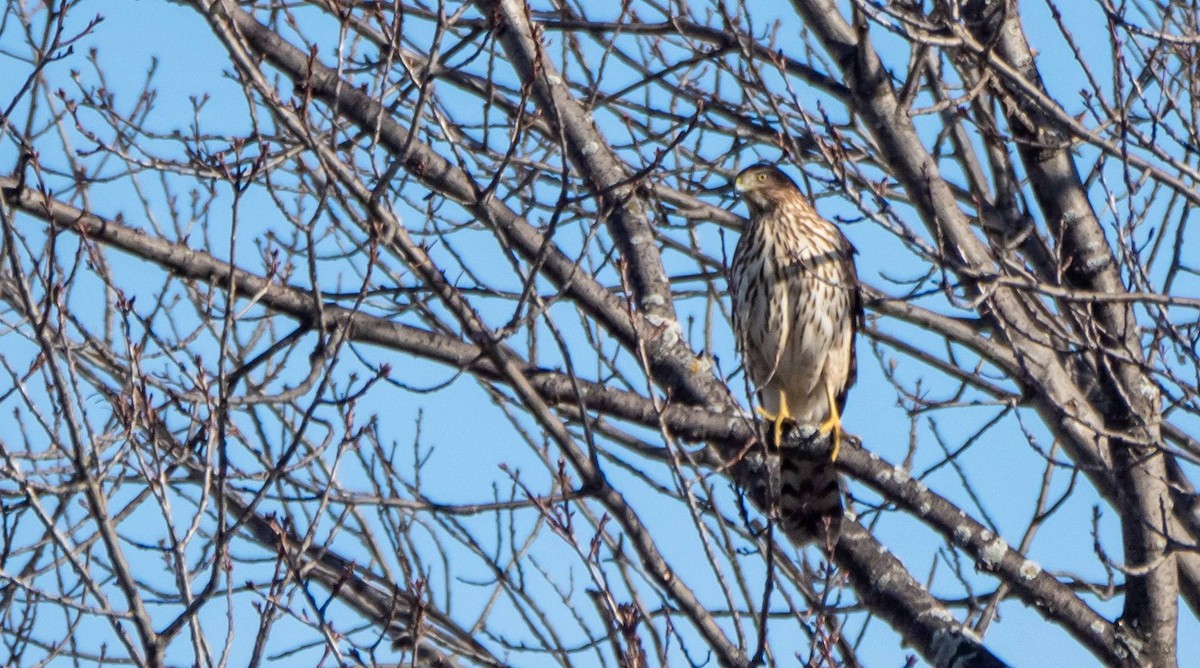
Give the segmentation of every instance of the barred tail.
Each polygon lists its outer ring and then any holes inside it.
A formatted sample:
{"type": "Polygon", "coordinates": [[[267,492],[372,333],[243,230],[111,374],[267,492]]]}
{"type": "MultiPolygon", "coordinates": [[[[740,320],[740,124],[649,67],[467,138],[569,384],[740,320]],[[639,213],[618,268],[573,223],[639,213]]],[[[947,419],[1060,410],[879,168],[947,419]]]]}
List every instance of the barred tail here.
{"type": "Polygon", "coordinates": [[[843,515],[841,487],[836,468],[832,462],[824,459],[816,460],[785,455],[781,456],[780,475],[779,519],[782,527],[793,543],[799,546],[811,542],[833,549],[837,542],[843,515]]]}

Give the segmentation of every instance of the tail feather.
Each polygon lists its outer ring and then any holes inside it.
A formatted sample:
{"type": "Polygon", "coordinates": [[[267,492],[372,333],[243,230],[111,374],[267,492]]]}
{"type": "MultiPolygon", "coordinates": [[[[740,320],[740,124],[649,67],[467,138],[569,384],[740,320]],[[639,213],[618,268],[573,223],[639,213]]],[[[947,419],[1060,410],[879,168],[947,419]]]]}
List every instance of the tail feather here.
{"type": "Polygon", "coordinates": [[[779,520],[784,530],[794,544],[801,545],[812,542],[831,547],[837,544],[843,513],[841,482],[832,461],[807,459],[785,453],[781,456],[780,472],[779,520]]]}

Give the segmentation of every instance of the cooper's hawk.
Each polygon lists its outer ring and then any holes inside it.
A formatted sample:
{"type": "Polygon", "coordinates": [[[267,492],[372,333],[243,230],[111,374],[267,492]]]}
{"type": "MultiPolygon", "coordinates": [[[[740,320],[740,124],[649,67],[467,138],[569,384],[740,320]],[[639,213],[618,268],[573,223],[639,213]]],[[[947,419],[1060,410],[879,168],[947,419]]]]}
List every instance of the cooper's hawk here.
{"type": "Polygon", "coordinates": [[[856,378],[855,335],[863,313],[853,257],[855,250],[837,226],[819,216],[789,177],[773,165],[759,164],[740,172],[734,184],[749,207],[751,218],[736,247],[729,276],[736,338],[749,380],[758,390],[761,414],[771,422],[771,443],[778,448],[787,420],[820,425],[822,432],[832,432],[833,450],[829,460],[813,460],[784,455],[781,459],[779,507],[784,530],[801,543],[811,540],[834,543],[840,526],[842,506],[839,482],[833,463],[840,447],[841,415],[848,391],[856,378]]]}

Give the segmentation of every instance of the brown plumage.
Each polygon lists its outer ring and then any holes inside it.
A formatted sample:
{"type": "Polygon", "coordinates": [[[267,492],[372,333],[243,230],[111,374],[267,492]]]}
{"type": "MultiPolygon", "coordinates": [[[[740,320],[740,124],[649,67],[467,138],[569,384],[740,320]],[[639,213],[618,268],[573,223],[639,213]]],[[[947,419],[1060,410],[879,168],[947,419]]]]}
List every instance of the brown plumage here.
{"type": "Polygon", "coordinates": [[[821,426],[822,431],[832,431],[833,452],[829,460],[812,460],[782,453],[780,468],[780,518],[786,532],[798,543],[816,540],[831,546],[836,541],[843,510],[838,476],[834,467],[841,434],[840,415],[856,375],[855,338],[862,312],[858,283],[853,260],[854,248],[834,224],[820,217],[789,177],[772,165],[755,165],[741,172],[734,182],[750,210],[750,221],[737,244],[729,277],[735,334],[749,381],[759,390],[760,412],[771,422],[771,443],[778,447],[786,421],[794,421],[821,426]]]}

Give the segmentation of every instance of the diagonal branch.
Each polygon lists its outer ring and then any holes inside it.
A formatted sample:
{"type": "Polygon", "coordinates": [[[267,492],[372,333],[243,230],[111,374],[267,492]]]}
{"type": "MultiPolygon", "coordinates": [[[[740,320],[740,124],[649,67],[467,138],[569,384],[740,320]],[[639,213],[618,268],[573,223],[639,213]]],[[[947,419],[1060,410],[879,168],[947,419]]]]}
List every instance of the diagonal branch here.
{"type": "MultiPolygon", "coordinates": [[[[519,365],[510,357],[506,373],[477,345],[326,303],[322,309],[327,325],[343,330],[348,338],[435,360],[493,382],[510,384],[516,379],[540,404],[579,408],[649,427],[664,427],[679,438],[714,443],[723,454],[708,462],[740,482],[760,508],[770,508],[770,462],[756,449],[741,458],[743,446],[756,437],[747,419],[719,414],[705,408],[670,404],[662,408],[646,397],[558,372],[519,365]]],[[[1067,630],[1109,664],[1118,653],[1113,626],[1095,613],[1069,589],[951,504],[896,468],[859,447],[846,447],[838,460],[842,469],[893,499],[1013,587],[1018,597],[1067,630]]],[[[14,207],[60,228],[142,257],[185,279],[203,281],[219,287],[233,286],[238,294],[253,295],[261,306],[315,327],[317,314],[312,293],[294,287],[275,283],[183,245],[148,236],[117,221],[103,219],[1,178],[0,189],[14,207]]],[[[939,657],[938,642],[966,642],[970,638],[936,600],[907,574],[885,559],[874,566],[894,572],[895,589],[865,577],[854,581],[866,601],[873,594],[909,604],[896,610],[898,628],[927,640],[918,646],[926,657],[939,657]]],[[[835,557],[846,570],[865,567],[886,551],[866,532],[839,546],[835,557]]],[[[799,449],[804,456],[828,456],[828,442],[803,440],[800,430],[792,430],[784,446],[799,449]]]]}

